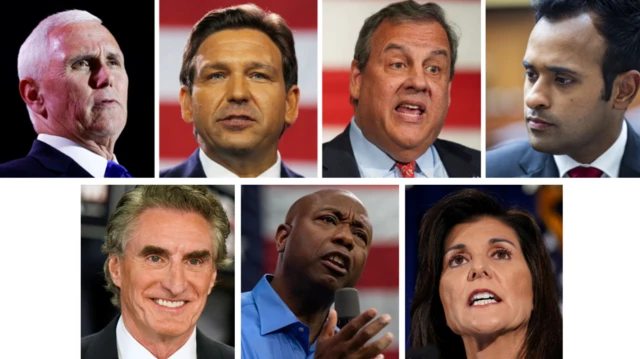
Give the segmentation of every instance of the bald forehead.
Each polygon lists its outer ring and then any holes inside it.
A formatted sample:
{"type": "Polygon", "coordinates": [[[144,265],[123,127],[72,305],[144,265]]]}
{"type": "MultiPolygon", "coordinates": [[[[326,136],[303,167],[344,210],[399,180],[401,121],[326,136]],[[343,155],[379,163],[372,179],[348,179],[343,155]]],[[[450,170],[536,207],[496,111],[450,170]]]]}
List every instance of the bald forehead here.
{"type": "Polygon", "coordinates": [[[289,223],[299,214],[309,212],[315,208],[327,206],[348,206],[354,209],[362,215],[368,224],[369,222],[367,210],[362,203],[352,192],[339,189],[323,189],[300,198],[291,206],[287,214],[286,219],[287,223],[289,223]]]}

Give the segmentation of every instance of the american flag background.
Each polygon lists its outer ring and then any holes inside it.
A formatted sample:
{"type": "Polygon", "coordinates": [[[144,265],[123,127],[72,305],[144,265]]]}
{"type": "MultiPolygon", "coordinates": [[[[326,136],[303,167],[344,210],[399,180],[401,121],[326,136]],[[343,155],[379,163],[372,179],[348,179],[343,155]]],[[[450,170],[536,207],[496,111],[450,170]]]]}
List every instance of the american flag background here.
{"type": "MultiPolygon", "coordinates": [[[[373,240],[369,255],[361,277],[357,285],[361,311],[374,306],[380,315],[386,313],[392,317],[392,321],[381,333],[391,332],[394,336],[394,341],[384,353],[386,359],[399,359],[399,319],[398,315],[399,295],[399,249],[398,245],[399,231],[399,217],[398,186],[380,186],[339,186],[339,188],[351,191],[361,200],[368,211],[373,228],[373,240]]],[[[242,273],[241,288],[242,292],[250,291],[265,273],[273,273],[277,259],[277,254],[274,238],[278,225],[284,222],[285,216],[291,205],[299,198],[323,188],[338,188],[333,186],[308,186],[304,185],[294,186],[246,186],[242,187],[241,232],[241,257],[242,273]]]]}
{"type": "MultiPolygon", "coordinates": [[[[354,50],[358,35],[365,19],[394,1],[368,0],[324,0],[322,4],[323,8],[323,51],[322,55],[323,97],[323,118],[322,143],[327,142],[343,131],[353,115],[353,109],[349,101],[349,81],[350,65],[354,55],[354,50]]],[[[436,1],[444,10],[450,22],[454,23],[460,35],[457,61],[451,91],[451,102],[445,124],[439,138],[451,140],[475,149],[480,149],[481,111],[481,2],[477,0],[442,0],[436,1]]]]}
{"type": "MultiPolygon", "coordinates": [[[[198,147],[193,135],[193,126],[182,121],[178,97],[180,88],[179,75],[184,48],[193,25],[211,10],[245,3],[237,0],[190,1],[186,7],[183,0],[160,0],[159,16],[160,24],[159,42],[160,64],[159,99],[160,103],[159,148],[159,170],[173,166],[183,161],[198,147]]],[[[299,114],[297,120],[284,134],[279,143],[279,150],[283,160],[290,168],[306,177],[317,177],[317,90],[318,86],[317,23],[317,0],[286,1],[282,0],[256,0],[251,2],[265,10],[281,15],[293,32],[298,65],[298,85],[300,89],[299,114]]]]}

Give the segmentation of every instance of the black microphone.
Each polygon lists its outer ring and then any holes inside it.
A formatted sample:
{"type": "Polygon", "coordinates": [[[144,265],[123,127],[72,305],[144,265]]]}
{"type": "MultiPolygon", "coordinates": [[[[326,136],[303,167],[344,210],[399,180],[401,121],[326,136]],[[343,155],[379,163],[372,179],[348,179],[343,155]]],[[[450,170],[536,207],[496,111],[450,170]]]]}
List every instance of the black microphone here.
{"type": "Polygon", "coordinates": [[[335,308],[338,318],[337,325],[340,329],[347,324],[354,318],[360,314],[360,308],[357,289],[353,288],[341,288],[336,291],[335,296],[335,308]]]}

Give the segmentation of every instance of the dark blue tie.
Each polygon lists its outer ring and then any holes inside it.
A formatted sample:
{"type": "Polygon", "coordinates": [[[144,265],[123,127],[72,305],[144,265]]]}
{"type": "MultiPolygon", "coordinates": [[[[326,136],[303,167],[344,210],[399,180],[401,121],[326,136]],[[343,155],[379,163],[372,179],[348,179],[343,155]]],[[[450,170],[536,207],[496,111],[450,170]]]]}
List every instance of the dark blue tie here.
{"type": "Polygon", "coordinates": [[[105,173],[105,178],[130,178],[132,177],[126,169],[122,166],[117,163],[112,161],[108,161],[107,167],[105,173]]]}

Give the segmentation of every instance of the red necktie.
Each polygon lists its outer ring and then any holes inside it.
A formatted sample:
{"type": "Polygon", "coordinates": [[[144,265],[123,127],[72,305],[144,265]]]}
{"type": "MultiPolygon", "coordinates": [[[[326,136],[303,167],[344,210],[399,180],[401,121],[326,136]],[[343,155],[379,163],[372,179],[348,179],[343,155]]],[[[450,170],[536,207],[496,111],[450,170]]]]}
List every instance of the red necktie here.
{"type": "Polygon", "coordinates": [[[569,177],[576,178],[598,178],[602,176],[603,173],[604,172],[594,167],[590,167],[578,166],[568,171],[568,173],[569,177]]]}
{"type": "Polygon", "coordinates": [[[415,161],[413,161],[408,163],[404,163],[396,162],[395,165],[400,171],[400,174],[401,172],[403,178],[415,178],[414,174],[416,165],[415,161]]]}

